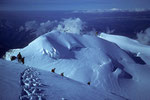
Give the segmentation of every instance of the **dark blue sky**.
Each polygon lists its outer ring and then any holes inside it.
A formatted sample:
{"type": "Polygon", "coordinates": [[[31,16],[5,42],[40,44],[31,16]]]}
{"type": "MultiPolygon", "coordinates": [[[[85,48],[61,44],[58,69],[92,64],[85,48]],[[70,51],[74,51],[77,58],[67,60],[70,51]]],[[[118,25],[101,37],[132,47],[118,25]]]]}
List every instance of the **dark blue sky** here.
{"type": "Polygon", "coordinates": [[[118,8],[121,9],[148,9],[150,8],[149,3],[150,5],[150,0],[1,0],[0,3],[0,10],[87,10],[104,9],[118,8]]]}

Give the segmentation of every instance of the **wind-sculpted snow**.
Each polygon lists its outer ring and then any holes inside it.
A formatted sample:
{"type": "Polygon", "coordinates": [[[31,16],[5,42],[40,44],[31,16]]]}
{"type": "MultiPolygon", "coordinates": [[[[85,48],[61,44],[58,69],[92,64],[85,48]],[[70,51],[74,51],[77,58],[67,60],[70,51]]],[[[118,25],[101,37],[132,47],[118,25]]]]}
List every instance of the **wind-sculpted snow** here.
{"type": "MultiPolygon", "coordinates": [[[[13,52],[7,52],[5,57],[8,61],[12,55],[17,55],[20,51],[23,57],[25,57],[25,65],[30,66],[48,71],[50,72],[51,70],[55,68],[55,74],[59,74],[64,73],[64,76],[87,85],[90,81],[90,86],[93,87],[97,88],[99,90],[103,89],[108,91],[112,93],[128,99],[135,100],[149,100],[146,98],[150,98],[150,96],[146,93],[150,92],[150,89],[143,86],[144,85],[150,84],[150,81],[147,81],[147,78],[148,77],[144,78],[146,75],[150,76],[150,74],[148,74],[150,71],[149,67],[146,65],[142,65],[138,63],[129,55],[125,52],[118,46],[114,43],[105,40],[96,36],[86,35],[72,34],[68,34],[64,32],[54,31],[53,31],[43,35],[36,39],[23,49],[13,50],[13,52]],[[146,82],[143,83],[138,81],[146,81],[146,82]],[[144,75],[146,69],[147,71],[145,76],[145,73],[144,75]],[[135,95],[135,90],[137,95],[135,95]]],[[[138,44],[135,41],[130,43],[131,44],[138,44]]],[[[131,46],[133,50],[134,47],[131,46]]]]}
{"type": "MultiPolygon", "coordinates": [[[[150,52],[150,46],[141,44],[137,41],[123,36],[112,35],[104,33],[102,33],[98,36],[101,38],[111,42],[115,43],[121,48],[127,52],[132,53],[132,55],[135,55],[135,57],[140,57],[142,61],[141,62],[141,63],[145,63],[150,65],[150,63],[148,59],[150,59],[150,55],[149,50],[150,52]]],[[[131,56],[130,53],[129,56],[131,56]]]]}
{"type": "Polygon", "coordinates": [[[51,72],[33,68],[25,66],[25,65],[2,60],[0,58],[0,100],[127,100],[123,97],[117,96],[116,94],[110,93],[102,89],[99,90],[93,87],[86,84],[83,84],[79,82],[75,81],[64,76],[64,77],[61,76],[55,73],[51,73],[51,72]]]}
{"type": "Polygon", "coordinates": [[[20,84],[22,88],[22,90],[21,94],[19,98],[21,100],[46,100],[46,95],[44,93],[44,89],[46,85],[42,84],[41,80],[38,78],[38,75],[41,74],[34,69],[32,68],[28,68],[25,70],[20,75],[20,84]]]}

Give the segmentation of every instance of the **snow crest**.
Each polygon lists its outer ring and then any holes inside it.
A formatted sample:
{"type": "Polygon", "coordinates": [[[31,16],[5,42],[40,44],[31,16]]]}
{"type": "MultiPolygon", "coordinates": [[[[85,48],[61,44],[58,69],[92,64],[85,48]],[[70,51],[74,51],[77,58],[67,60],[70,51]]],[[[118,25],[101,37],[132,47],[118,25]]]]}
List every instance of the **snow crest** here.
{"type": "Polygon", "coordinates": [[[19,52],[25,57],[25,65],[30,66],[51,72],[50,71],[55,68],[55,73],[58,74],[64,73],[64,76],[70,78],[83,84],[90,83],[90,86],[100,90],[102,89],[108,91],[108,92],[119,96],[125,98],[132,100],[142,100],[139,98],[143,98],[145,100],[149,100],[149,94],[150,90],[147,86],[146,89],[144,86],[150,83],[147,76],[150,76],[149,72],[150,72],[149,66],[145,65],[146,61],[145,54],[149,57],[149,47],[144,46],[139,44],[137,41],[131,40],[127,38],[120,38],[120,36],[115,37],[106,35],[107,34],[101,34],[100,37],[88,35],[74,34],[68,34],[64,32],[57,31],[53,31],[43,35],[36,39],[23,49],[19,49],[18,51],[6,53],[6,57],[6,58],[19,52]],[[137,63],[137,57],[134,58],[135,55],[140,56],[144,62],[144,64],[137,63]],[[124,45],[127,44],[123,41],[127,41],[128,45],[124,45]],[[135,95],[135,91],[136,93],[138,95],[135,95]],[[126,52],[129,51],[131,52],[126,52]]]}

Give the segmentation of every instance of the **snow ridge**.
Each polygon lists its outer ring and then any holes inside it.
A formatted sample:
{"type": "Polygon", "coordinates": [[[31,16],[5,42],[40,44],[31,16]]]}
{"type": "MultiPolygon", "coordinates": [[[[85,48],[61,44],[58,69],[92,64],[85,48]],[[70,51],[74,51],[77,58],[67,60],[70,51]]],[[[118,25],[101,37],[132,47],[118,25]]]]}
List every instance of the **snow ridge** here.
{"type": "Polygon", "coordinates": [[[21,100],[46,100],[46,95],[44,93],[45,89],[44,91],[44,86],[47,86],[43,84],[42,84],[41,80],[38,78],[38,76],[40,73],[36,71],[36,70],[30,67],[30,68],[25,69],[24,72],[23,71],[20,75],[20,84],[22,88],[21,96],[18,98],[21,100]]]}

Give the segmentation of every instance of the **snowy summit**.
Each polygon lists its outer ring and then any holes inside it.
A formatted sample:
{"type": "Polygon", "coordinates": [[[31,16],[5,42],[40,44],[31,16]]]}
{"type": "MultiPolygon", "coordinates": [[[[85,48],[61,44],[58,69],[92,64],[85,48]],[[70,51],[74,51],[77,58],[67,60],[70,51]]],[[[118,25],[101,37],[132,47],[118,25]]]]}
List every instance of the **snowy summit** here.
{"type": "Polygon", "coordinates": [[[27,46],[21,49],[14,49],[6,52],[4,58],[9,61],[0,60],[0,73],[2,73],[0,79],[3,82],[0,82],[0,93],[2,93],[2,100],[10,99],[17,100],[17,99],[26,100],[23,98],[28,98],[27,100],[149,100],[150,96],[149,94],[150,90],[149,86],[150,82],[149,78],[150,76],[150,66],[148,60],[144,60],[150,57],[147,52],[150,48],[149,46],[142,45],[136,41],[125,37],[110,35],[103,33],[99,36],[86,35],[75,34],[57,31],[51,31],[39,37],[33,41],[27,46]],[[24,59],[24,65],[18,63],[17,59],[10,62],[12,56],[17,56],[19,52],[24,59]],[[10,89],[13,89],[14,93],[11,94],[10,89]],[[8,87],[11,83],[12,87],[8,87]],[[8,91],[4,91],[6,86],[6,90],[8,91]],[[137,48],[132,47],[136,46],[137,48]],[[140,61],[141,63],[137,62],[140,61]],[[9,96],[5,95],[8,94],[9,96]]]}

